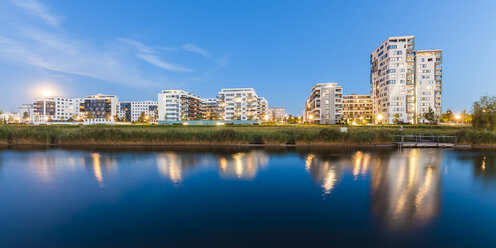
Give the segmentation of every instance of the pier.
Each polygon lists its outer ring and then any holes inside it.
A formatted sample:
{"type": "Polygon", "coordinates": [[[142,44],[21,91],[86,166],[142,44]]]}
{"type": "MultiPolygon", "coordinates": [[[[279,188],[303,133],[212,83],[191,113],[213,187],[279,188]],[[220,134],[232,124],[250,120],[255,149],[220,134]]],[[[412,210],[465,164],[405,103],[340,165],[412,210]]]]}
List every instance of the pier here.
{"type": "Polygon", "coordinates": [[[455,147],[457,142],[456,136],[440,136],[420,134],[411,134],[409,135],[396,135],[395,137],[396,141],[394,142],[398,147],[403,148],[448,148],[455,147]]]}

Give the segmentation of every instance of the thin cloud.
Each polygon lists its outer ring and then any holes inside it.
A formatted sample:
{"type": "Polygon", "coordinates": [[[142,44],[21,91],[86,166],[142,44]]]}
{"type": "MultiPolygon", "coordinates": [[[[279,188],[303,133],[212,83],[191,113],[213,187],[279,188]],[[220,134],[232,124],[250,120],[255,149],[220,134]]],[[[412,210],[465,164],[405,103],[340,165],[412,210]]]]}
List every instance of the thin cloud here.
{"type": "Polygon", "coordinates": [[[138,41],[127,38],[118,38],[117,40],[127,44],[131,45],[137,49],[139,53],[136,53],[136,56],[144,61],[149,63],[155,66],[165,70],[179,72],[188,72],[193,70],[180,65],[175,64],[164,61],[158,57],[153,49],[146,45],[138,41]]]}
{"type": "Polygon", "coordinates": [[[210,56],[207,50],[190,43],[185,43],[181,48],[187,51],[200,54],[206,57],[208,57],[210,56]]]}
{"type": "Polygon", "coordinates": [[[36,17],[42,20],[48,24],[53,26],[57,26],[62,22],[62,18],[54,15],[49,12],[48,8],[36,0],[11,0],[11,2],[17,6],[18,6],[29,12],[32,16],[36,17]]]}
{"type": "Polygon", "coordinates": [[[190,69],[182,66],[169,63],[163,61],[156,56],[152,54],[141,53],[137,53],[136,56],[149,63],[165,70],[180,72],[184,72],[193,71],[190,69]]]}

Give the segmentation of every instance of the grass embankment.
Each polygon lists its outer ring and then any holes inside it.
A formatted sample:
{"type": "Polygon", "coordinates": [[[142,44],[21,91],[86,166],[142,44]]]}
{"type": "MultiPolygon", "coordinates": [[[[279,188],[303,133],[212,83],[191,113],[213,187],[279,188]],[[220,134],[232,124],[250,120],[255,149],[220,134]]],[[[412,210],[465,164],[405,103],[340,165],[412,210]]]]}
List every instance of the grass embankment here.
{"type": "Polygon", "coordinates": [[[341,133],[338,126],[235,126],[229,127],[193,126],[186,127],[182,126],[0,126],[0,144],[40,144],[63,145],[155,145],[196,144],[200,145],[211,144],[245,144],[304,145],[332,145],[347,146],[383,144],[389,144],[394,141],[394,135],[417,133],[440,135],[452,135],[457,137],[458,143],[476,145],[496,145],[496,132],[474,131],[469,127],[423,126],[405,126],[402,132],[398,126],[382,126],[348,127],[348,133],[341,133]]]}

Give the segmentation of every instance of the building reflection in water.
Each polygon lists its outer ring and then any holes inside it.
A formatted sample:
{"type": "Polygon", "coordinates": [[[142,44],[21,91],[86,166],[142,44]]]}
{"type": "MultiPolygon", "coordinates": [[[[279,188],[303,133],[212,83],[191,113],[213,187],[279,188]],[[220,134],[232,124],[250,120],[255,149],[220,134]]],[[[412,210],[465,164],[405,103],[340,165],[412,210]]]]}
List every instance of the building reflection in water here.
{"type": "Polygon", "coordinates": [[[346,171],[353,175],[353,180],[357,180],[370,172],[371,202],[371,211],[391,228],[409,228],[427,223],[437,215],[440,207],[441,175],[441,163],[443,155],[443,150],[415,149],[395,151],[389,153],[370,153],[359,151],[350,154],[346,153],[335,155],[324,155],[308,154],[305,159],[305,168],[310,173],[312,180],[322,187],[323,194],[327,195],[332,193],[346,171]]]}
{"type": "Polygon", "coordinates": [[[164,152],[162,153],[157,153],[156,158],[157,166],[159,173],[165,177],[170,179],[173,183],[179,183],[183,181],[183,175],[186,171],[199,165],[203,163],[208,163],[209,161],[213,161],[213,159],[206,155],[184,154],[173,152],[164,152]]]}
{"type": "Polygon", "coordinates": [[[330,156],[328,157],[318,156],[314,154],[308,154],[305,159],[305,168],[310,174],[313,181],[322,186],[324,196],[330,194],[342,176],[343,172],[346,170],[351,170],[356,181],[360,175],[366,175],[370,164],[371,156],[369,153],[365,153],[361,151],[358,151],[349,156],[330,156]]]}
{"type": "Polygon", "coordinates": [[[265,152],[263,151],[252,150],[247,152],[240,152],[232,154],[220,156],[218,159],[218,166],[221,177],[226,178],[251,179],[255,178],[259,168],[267,165],[269,160],[265,152]]]}
{"type": "Polygon", "coordinates": [[[428,223],[438,214],[440,207],[441,181],[441,163],[443,155],[443,151],[438,149],[409,149],[394,152],[386,159],[381,160],[380,163],[371,165],[371,205],[373,213],[377,215],[390,229],[399,229],[412,228],[424,225],[428,223]]]}
{"type": "Polygon", "coordinates": [[[260,166],[265,166],[268,162],[268,158],[265,152],[252,150],[252,151],[214,155],[210,154],[190,154],[171,152],[165,152],[157,154],[156,159],[159,173],[168,178],[175,183],[181,183],[184,179],[184,175],[191,169],[203,166],[210,166],[217,165],[221,177],[226,178],[251,179],[255,177],[260,166]]]}
{"type": "Polygon", "coordinates": [[[117,168],[117,163],[114,157],[105,155],[103,156],[99,153],[78,153],[58,151],[48,153],[44,152],[40,153],[34,153],[33,155],[28,157],[28,163],[39,179],[44,182],[50,182],[58,171],[74,171],[80,168],[92,172],[98,184],[103,187],[104,175],[104,169],[108,172],[110,172],[117,168]]]}

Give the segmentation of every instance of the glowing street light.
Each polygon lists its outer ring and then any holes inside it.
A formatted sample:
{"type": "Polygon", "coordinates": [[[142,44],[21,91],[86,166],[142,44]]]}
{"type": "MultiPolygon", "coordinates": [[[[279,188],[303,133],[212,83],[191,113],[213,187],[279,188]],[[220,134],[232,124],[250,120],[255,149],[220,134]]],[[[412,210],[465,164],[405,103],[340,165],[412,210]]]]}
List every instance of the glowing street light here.
{"type": "Polygon", "coordinates": [[[382,114],[380,114],[377,116],[377,120],[382,121],[384,117],[382,114]]]}
{"type": "Polygon", "coordinates": [[[462,115],[459,114],[455,115],[455,119],[458,120],[462,119],[461,118],[461,116],[462,115]]]}
{"type": "Polygon", "coordinates": [[[309,115],[309,120],[312,120],[313,119],[313,115],[309,115]]]}

